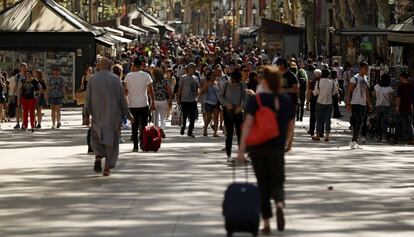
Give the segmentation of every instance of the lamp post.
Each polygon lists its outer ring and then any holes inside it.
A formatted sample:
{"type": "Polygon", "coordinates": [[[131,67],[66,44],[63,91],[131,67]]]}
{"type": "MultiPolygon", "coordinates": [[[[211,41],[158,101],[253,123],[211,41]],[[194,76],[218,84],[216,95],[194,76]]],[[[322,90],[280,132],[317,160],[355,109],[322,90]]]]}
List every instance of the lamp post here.
{"type": "Polygon", "coordinates": [[[181,14],[182,20],[181,24],[182,28],[182,33],[184,33],[184,15],[185,11],[182,5],[181,8],[181,14]]]}
{"type": "Polygon", "coordinates": [[[268,14],[269,10],[269,7],[266,3],[264,6],[263,13],[263,17],[266,18],[268,14]]]}
{"type": "Polygon", "coordinates": [[[89,17],[90,19],[90,2],[88,0],[84,0],[84,2],[82,4],[84,13],[84,17],[87,22],[91,21],[90,20],[89,17]]]}
{"type": "Polygon", "coordinates": [[[103,13],[104,11],[102,2],[97,1],[96,3],[97,7],[97,11],[99,16],[99,21],[102,21],[103,19],[103,13]]]}
{"type": "Polygon", "coordinates": [[[253,22],[253,26],[257,25],[256,24],[256,19],[257,9],[255,4],[253,4],[252,9],[253,22]]]}
{"type": "Polygon", "coordinates": [[[243,15],[244,11],[241,5],[240,5],[239,9],[238,12],[239,10],[240,20],[240,27],[244,26],[243,25],[243,15]]]}
{"type": "Polygon", "coordinates": [[[199,9],[197,10],[198,16],[198,23],[197,30],[197,34],[200,35],[200,28],[201,14],[201,9],[199,9]]]}
{"type": "Polygon", "coordinates": [[[280,22],[283,23],[284,21],[284,5],[282,0],[279,6],[279,12],[280,22]]]}

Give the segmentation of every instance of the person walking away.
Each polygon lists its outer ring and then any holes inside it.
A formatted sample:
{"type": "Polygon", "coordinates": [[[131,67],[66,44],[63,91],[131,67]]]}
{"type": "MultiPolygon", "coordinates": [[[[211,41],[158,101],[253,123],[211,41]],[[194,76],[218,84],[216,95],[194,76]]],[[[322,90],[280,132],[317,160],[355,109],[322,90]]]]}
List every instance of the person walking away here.
{"type": "Polygon", "coordinates": [[[21,104],[23,111],[23,126],[26,131],[28,128],[28,118],[30,114],[30,119],[31,131],[34,132],[35,128],[35,110],[37,93],[41,90],[41,86],[39,84],[33,77],[33,73],[31,70],[27,70],[26,73],[25,79],[21,82],[21,90],[19,94],[20,96],[19,100],[21,104]]]}
{"type": "MultiPolygon", "coordinates": [[[[21,83],[25,78],[26,80],[26,73],[28,69],[28,67],[26,63],[22,63],[20,66],[20,71],[15,77],[16,86],[15,95],[16,93],[16,98],[20,98],[19,95],[19,94],[21,91],[21,83]]],[[[16,127],[15,125],[14,129],[20,129],[20,121],[22,117],[22,113],[21,102],[19,101],[17,101],[18,107],[17,105],[16,112],[16,127]]],[[[23,126],[22,129],[25,129],[23,126]]]]}
{"type": "Polygon", "coordinates": [[[299,69],[297,76],[299,83],[299,102],[296,113],[296,121],[303,121],[304,112],[306,100],[306,93],[308,89],[308,79],[306,71],[303,69],[299,69]]]}
{"type": "Polygon", "coordinates": [[[337,87],[338,93],[338,94],[333,95],[333,99],[332,97],[333,103],[333,118],[337,118],[338,119],[343,117],[339,109],[339,103],[341,90],[339,85],[338,76],[338,72],[334,70],[332,71],[331,72],[331,80],[334,82],[336,87],[337,87]]]}
{"type": "Polygon", "coordinates": [[[164,77],[164,71],[160,68],[155,68],[152,75],[154,79],[153,84],[154,91],[155,97],[155,110],[153,113],[153,118],[155,126],[159,127],[161,132],[162,138],[165,138],[165,133],[166,123],[168,108],[172,106],[172,102],[173,96],[170,86],[168,82],[164,77]]]}
{"type": "Polygon", "coordinates": [[[315,136],[316,122],[316,108],[318,96],[313,94],[313,92],[315,89],[317,84],[321,78],[322,76],[322,71],[318,69],[315,69],[313,73],[313,78],[309,83],[307,94],[307,100],[308,100],[310,104],[309,109],[310,107],[310,117],[309,121],[310,121],[308,134],[311,136],[315,136]]]}
{"type": "Polygon", "coordinates": [[[333,71],[336,71],[337,73],[337,79],[339,88],[339,92],[340,96],[339,97],[339,101],[344,101],[344,92],[345,94],[344,80],[343,75],[344,71],[342,66],[340,66],[338,61],[336,60],[334,60],[332,66],[333,64],[333,71]]]}
{"type": "Polygon", "coordinates": [[[395,111],[397,115],[396,131],[395,138],[396,143],[401,142],[409,142],[410,144],[414,144],[413,138],[412,127],[413,103],[414,87],[412,83],[409,79],[409,75],[407,71],[403,71],[400,75],[399,80],[400,78],[400,84],[397,89],[396,104],[395,111]]]}
{"type": "Polygon", "coordinates": [[[4,105],[2,119],[1,121],[4,122],[8,122],[10,121],[9,112],[9,108],[10,100],[9,102],[10,84],[8,74],[6,71],[2,71],[4,72],[1,72],[0,79],[2,76],[4,85],[3,87],[4,103],[4,105]]]}
{"type": "Polygon", "coordinates": [[[367,78],[369,67],[368,63],[362,61],[359,66],[359,73],[355,75],[351,78],[350,83],[348,89],[348,96],[346,105],[347,111],[352,113],[352,116],[354,120],[353,130],[353,135],[352,140],[350,144],[351,149],[357,149],[362,148],[358,145],[358,141],[364,121],[365,116],[367,112],[367,106],[370,112],[372,108],[371,106],[370,99],[369,86],[367,78]]]}
{"type": "Polygon", "coordinates": [[[196,114],[197,114],[197,97],[199,93],[199,88],[200,86],[198,78],[194,75],[196,66],[195,63],[192,62],[187,65],[187,75],[185,75],[180,79],[177,99],[177,103],[181,106],[183,117],[180,134],[183,135],[185,134],[186,125],[187,123],[187,119],[189,119],[188,137],[195,137],[193,133],[196,114]]]}
{"type": "MultiPolygon", "coordinates": [[[[87,85],[91,77],[92,77],[93,71],[92,67],[88,67],[85,71],[85,73],[81,80],[80,92],[85,92],[87,88],[87,85]]],[[[83,108],[82,115],[84,119],[82,120],[85,121],[85,118],[84,105],[81,107],[83,108]]],[[[83,125],[85,125],[84,123],[83,125]]]]}
{"type": "Polygon", "coordinates": [[[220,90],[219,97],[220,102],[223,106],[224,119],[224,123],[226,128],[227,135],[226,140],[226,146],[227,162],[233,162],[234,160],[231,156],[232,147],[233,139],[234,129],[236,129],[236,133],[238,144],[240,146],[241,130],[241,126],[243,122],[244,117],[243,107],[245,103],[246,93],[247,86],[242,81],[242,73],[237,69],[232,73],[230,81],[225,84],[220,90]]]}
{"type": "Polygon", "coordinates": [[[383,74],[378,84],[375,85],[373,95],[376,101],[376,110],[375,108],[376,116],[376,140],[378,141],[385,142],[387,138],[388,126],[389,120],[391,117],[393,97],[394,91],[390,85],[391,77],[387,74],[383,74]]]}
{"type": "Polygon", "coordinates": [[[285,193],[284,189],[285,177],[285,146],[288,138],[293,131],[295,115],[295,109],[289,96],[283,92],[282,74],[274,68],[268,66],[263,68],[263,77],[262,81],[263,89],[263,93],[258,94],[263,105],[272,109],[275,113],[278,123],[280,134],[278,137],[255,146],[246,147],[246,137],[252,132],[252,128],[259,106],[255,97],[251,97],[248,102],[246,108],[246,117],[243,125],[242,134],[238,158],[240,160],[245,160],[246,149],[249,151],[260,194],[261,214],[263,219],[264,227],[261,232],[264,234],[270,234],[271,230],[270,220],[273,215],[271,201],[272,199],[275,203],[276,207],[277,226],[279,231],[283,231],[285,228],[284,207],[285,209],[285,193]]]}
{"type": "Polygon", "coordinates": [[[102,167],[101,160],[105,157],[105,163],[103,173],[104,176],[109,176],[111,173],[111,169],[115,168],[119,154],[119,150],[120,130],[123,116],[128,117],[133,122],[133,118],[128,109],[121,83],[118,77],[110,72],[112,63],[108,58],[103,58],[98,62],[100,71],[92,76],[87,86],[85,109],[86,115],[86,126],[91,122],[91,144],[96,157],[93,170],[98,173],[102,172],[102,167]],[[91,120],[88,119],[91,115],[91,120]]]}
{"type": "MultiPolygon", "coordinates": [[[[5,82],[4,78],[1,74],[0,76],[0,124],[3,123],[4,117],[5,119],[5,112],[4,110],[6,102],[6,97],[4,91],[6,91],[7,87],[6,83],[5,82]]],[[[1,129],[1,124],[0,127],[1,129]]]]}
{"type": "Polygon", "coordinates": [[[41,125],[43,117],[42,110],[43,108],[47,106],[47,102],[45,98],[45,94],[47,89],[46,83],[44,79],[44,75],[42,70],[38,69],[37,71],[36,69],[36,81],[37,81],[41,88],[40,90],[38,100],[37,98],[36,108],[37,122],[36,129],[41,129],[41,125]]]}
{"type": "Polygon", "coordinates": [[[338,95],[338,88],[336,84],[333,80],[329,78],[330,74],[329,70],[322,70],[322,77],[317,83],[313,92],[314,95],[317,96],[316,114],[317,120],[317,131],[316,136],[312,137],[312,139],[319,142],[321,137],[324,131],[325,133],[325,142],[330,142],[331,120],[333,105],[333,97],[338,95]]]}
{"type": "Polygon", "coordinates": [[[64,101],[66,97],[66,92],[65,88],[67,87],[65,79],[60,74],[60,72],[58,68],[53,68],[52,71],[52,75],[49,79],[47,83],[47,87],[46,94],[47,99],[51,108],[52,125],[52,129],[59,128],[61,127],[61,109],[64,103],[64,101]]]}
{"type": "Polygon", "coordinates": [[[218,123],[220,110],[219,97],[219,89],[218,82],[214,79],[213,74],[213,72],[208,72],[206,76],[206,82],[203,87],[200,91],[200,94],[205,94],[206,99],[205,102],[205,107],[207,115],[207,117],[204,126],[204,130],[203,134],[204,136],[208,136],[208,134],[207,130],[212,119],[214,120],[214,124],[213,128],[214,132],[213,136],[216,137],[220,137],[217,133],[218,129],[218,123]]]}
{"type": "Polygon", "coordinates": [[[345,103],[347,101],[348,93],[348,89],[350,81],[353,76],[352,71],[352,64],[349,62],[345,62],[343,71],[342,76],[343,81],[344,85],[344,99],[345,103]]]}
{"type": "Polygon", "coordinates": [[[128,101],[128,106],[130,111],[134,118],[134,123],[132,123],[132,132],[133,148],[132,152],[138,152],[139,146],[140,140],[141,142],[143,132],[148,123],[149,114],[150,110],[155,110],[155,100],[153,86],[153,81],[150,74],[144,71],[143,70],[143,61],[139,58],[135,58],[133,63],[132,70],[125,78],[125,89],[128,101]],[[137,135],[139,130],[139,136],[137,135]]]}
{"type": "MultiPolygon", "coordinates": [[[[290,71],[288,61],[284,58],[279,58],[276,64],[279,69],[283,74],[284,84],[284,91],[290,95],[291,99],[296,111],[296,110],[298,103],[299,84],[298,80],[295,74],[290,71]]],[[[286,150],[287,152],[291,151],[294,137],[292,132],[291,137],[288,138],[286,146],[286,150]]]]}

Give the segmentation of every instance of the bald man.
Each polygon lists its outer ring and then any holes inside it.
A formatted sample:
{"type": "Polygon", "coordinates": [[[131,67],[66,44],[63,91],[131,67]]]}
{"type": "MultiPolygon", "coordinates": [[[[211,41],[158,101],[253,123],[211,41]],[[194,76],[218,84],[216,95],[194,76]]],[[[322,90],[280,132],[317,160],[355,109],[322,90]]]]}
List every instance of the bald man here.
{"type": "Polygon", "coordinates": [[[105,176],[109,176],[112,170],[116,165],[119,153],[120,129],[123,115],[133,121],[133,118],[128,109],[121,82],[117,76],[111,72],[112,62],[108,58],[103,58],[98,62],[99,71],[92,76],[87,86],[85,109],[88,119],[84,122],[89,126],[89,114],[92,118],[91,131],[91,145],[96,157],[94,171],[98,173],[102,172],[101,159],[105,158],[105,164],[103,174],[105,176]]]}

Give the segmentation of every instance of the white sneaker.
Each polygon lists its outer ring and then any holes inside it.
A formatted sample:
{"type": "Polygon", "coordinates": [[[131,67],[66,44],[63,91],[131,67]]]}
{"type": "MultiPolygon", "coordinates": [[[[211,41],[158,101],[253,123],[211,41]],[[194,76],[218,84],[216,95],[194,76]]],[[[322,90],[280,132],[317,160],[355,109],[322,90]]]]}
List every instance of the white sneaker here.
{"type": "Polygon", "coordinates": [[[352,150],[357,149],[361,149],[361,147],[355,142],[351,142],[350,145],[350,147],[352,150]]]}
{"type": "Polygon", "coordinates": [[[235,162],[235,159],[230,156],[227,158],[227,162],[231,163],[235,162]]]}

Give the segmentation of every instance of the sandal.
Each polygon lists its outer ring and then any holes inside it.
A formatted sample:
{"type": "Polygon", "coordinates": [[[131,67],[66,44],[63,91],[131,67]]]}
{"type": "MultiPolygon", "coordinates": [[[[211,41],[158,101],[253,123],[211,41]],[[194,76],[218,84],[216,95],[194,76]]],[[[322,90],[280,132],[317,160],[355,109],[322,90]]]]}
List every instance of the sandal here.
{"type": "Polygon", "coordinates": [[[105,177],[110,176],[111,172],[109,168],[105,168],[103,172],[103,176],[107,176],[105,177]]]}

